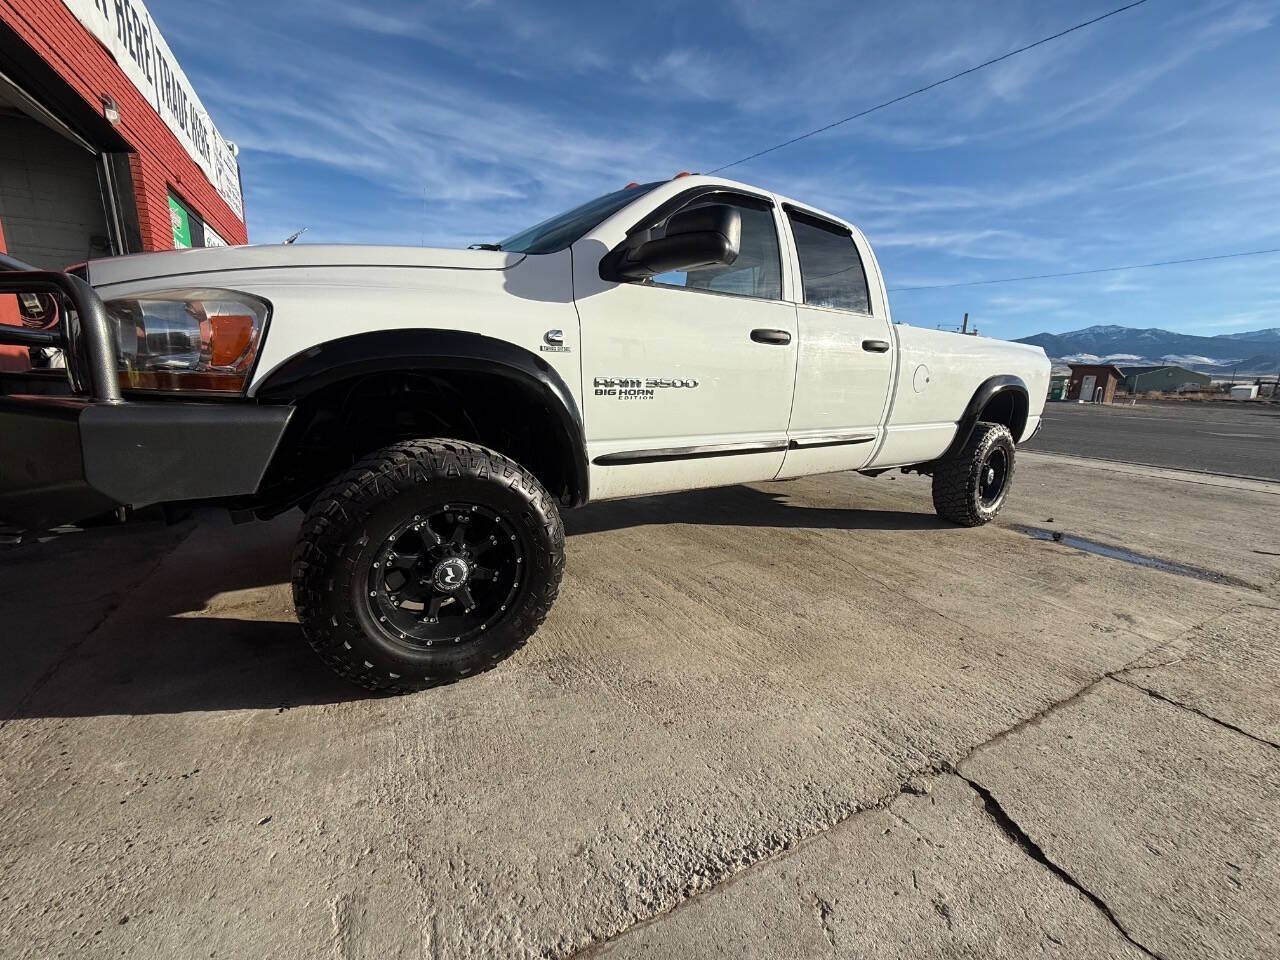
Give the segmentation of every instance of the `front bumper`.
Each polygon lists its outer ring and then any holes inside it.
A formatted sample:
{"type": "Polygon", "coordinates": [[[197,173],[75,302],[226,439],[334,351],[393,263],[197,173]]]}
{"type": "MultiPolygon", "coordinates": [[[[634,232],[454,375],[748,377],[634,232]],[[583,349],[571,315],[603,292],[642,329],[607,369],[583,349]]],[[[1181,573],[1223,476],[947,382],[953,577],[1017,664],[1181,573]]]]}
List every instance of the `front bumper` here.
{"type": "Polygon", "coordinates": [[[164,399],[125,402],[118,383],[116,338],[104,304],[87,282],[77,275],[39,270],[0,252],[0,293],[35,293],[59,298],[64,308],[57,329],[49,330],[0,325],[0,344],[62,349],[73,396],[0,395],[0,522],[28,531],[89,518],[121,506],[140,507],[159,503],[230,498],[255,493],[292,414],[291,406],[263,406],[251,401],[207,403],[164,399]]]}
{"type": "Polygon", "coordinates": [[[95,402],[82,397],[0,396],[0,522],[23,529],[42,529],[87,518],[121,506],[140,507],[158,503],[229,498],[255,493],[294,410],[292,406],[263,406],[250,402],[205,403],[158,401],[95,402]]]}

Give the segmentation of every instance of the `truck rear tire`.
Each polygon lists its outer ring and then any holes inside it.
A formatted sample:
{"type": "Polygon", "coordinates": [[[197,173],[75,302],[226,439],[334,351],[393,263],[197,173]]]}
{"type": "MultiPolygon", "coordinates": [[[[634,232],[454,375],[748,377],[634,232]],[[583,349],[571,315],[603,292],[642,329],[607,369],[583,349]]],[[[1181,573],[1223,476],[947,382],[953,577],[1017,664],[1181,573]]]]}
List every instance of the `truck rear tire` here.
{"type": "Polygon", "coordinates": [[[402,441],[370,454],[318,496],[306,514],[295,553],[292,576],[295,605],[306,639],[325,662],[344,678],[374,691],[406,692],[446,683],[492,668],[520,648],[543,622],[557,595],[564,567],[564,532],[556,504],[536,478],[513,461],[490,449],[452,439],[402,441]]]}
{"type": "Polygon", "coordinates": [[[955,457],[937,462],[933,472],[932,495],[936,513],[941,517],[963,526],[973,527],[986,524],[996,517],[1006,500],[1013,478],[1015,454],[1015,445],[1009,429],[1002,424],[978,422],[965,446],[955,457]]]}

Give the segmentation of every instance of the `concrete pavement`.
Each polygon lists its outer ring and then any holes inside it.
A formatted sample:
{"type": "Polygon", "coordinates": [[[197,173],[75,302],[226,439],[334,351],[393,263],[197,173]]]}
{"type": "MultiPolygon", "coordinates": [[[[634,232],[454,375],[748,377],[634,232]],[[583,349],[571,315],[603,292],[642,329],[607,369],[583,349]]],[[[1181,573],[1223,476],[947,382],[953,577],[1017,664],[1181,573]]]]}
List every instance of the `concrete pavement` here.
{"type": "MultiPolygon", "coordinates": [[[[1274,905],[1280,879],[1275,853],[1280,837],[1273,814],[1280,808],[1280,753],[1275,742],[1242,743],[1238,730],[1141,685],[1162,682],[1161,672],[1181,662],[1115,672],[966,757],[955,771],[909,783],[900,796],[676,910],[670,917],[634,928],[594,953],[610,957],[817,957],[1022,956],[1271,957],[1280,943],[1274,905]]],[[[1273,610],[1235,617],[1229,628],[1266,639],[1271,661],[1280,635],[1273,610]]],[[[1232,701],[1245,691],[1227,686],[1218,695],[1232,701]]]]}
{"type": "Polygon", "coordinates": [[[635,928],[591,954],[616,960],[632,957],[799,958],[819,957],[914,958],[929,956],[1035,956],[1143,958],[1147,954],[1124,938],[1088,898],[1046,869],[1011,839],[971,786],[955,775],[943,774],[898,797],[882,809],[874,809],[717,889],[667,916],[635,928]]]}
{"type": "Polygon", "coordinates": [[[123,555],[116,532],[85,533],[74,541],[78,566],[34,621],[31,598],[49,596],[47,544],[19,564],[7,553],[0,624],[26,609],[23,633],[4,637],[7,656],[41,648],[40,665],[0,678],[0,956],[539,957],[591,952],[660,956],[1199,955],[1268,956],[1277,946],[1266,908],[1280,893],[1264,855],[1276,845],[1276,638],[1280,557],[1245,552],[1271,535],[1274,495],[1114,473],[1026,458],[1003,525],[965,531],[936,522],[921,478],[836,476],[594,506],[568,516],[570,560],[560,602],[532,644],[492,674],[403,699],[370,697],[329,677],[300,642],[287,593],[288,560],[298,516],[240,529],[206,519],[189,531],[158,531],[146,560],[123,555]],[[1026,537],[1014,524],[1052,525],[1177,559],[1216,513],[1225,529],[1197,559],[1248,584],[1228,586],[1136,566],[1026,537]],[[1177,867],[1165,878],[1148,842],[1177,867]]]}

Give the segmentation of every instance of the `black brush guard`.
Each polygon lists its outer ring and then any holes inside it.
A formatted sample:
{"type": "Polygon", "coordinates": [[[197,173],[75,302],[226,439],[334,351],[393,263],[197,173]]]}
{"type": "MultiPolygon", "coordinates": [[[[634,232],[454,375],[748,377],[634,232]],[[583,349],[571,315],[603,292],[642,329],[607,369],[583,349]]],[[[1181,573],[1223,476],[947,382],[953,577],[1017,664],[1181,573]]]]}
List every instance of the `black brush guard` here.
{"type": "Polygon", "coordinates": [[[88,283],[72,274],[40,270],[4,254],[0,255],[0,293],[13,294],[27,293],[60,295],[75,310],[71,315],[63,310],[63,319],[57,330],[50,331],[0,325],[0,344],[33,347],[49,347],[63,350],[74,390],[97,402],[122,403],[116,368],[117,348],[105,307],[88,283]]]}
{"type": "Polygon", "coordinates": [[[41,270],[0,253],[0,294],[44,294],[58,297],[65,306],[57,329],[44,331],[0,323],[0,344],[63,350],[71,395],[0,395],[0,522],[20,529],[36,530],[92,517],[122,507],[140,507],[160,503],[227,499],[255,494],[292,413],[293,407],[260,405],[248,399],[193,403],[175,398],[136,400],[122,397],[117,370],[118,346],[104,303],[87,282],[72,274],[41,270]]]}

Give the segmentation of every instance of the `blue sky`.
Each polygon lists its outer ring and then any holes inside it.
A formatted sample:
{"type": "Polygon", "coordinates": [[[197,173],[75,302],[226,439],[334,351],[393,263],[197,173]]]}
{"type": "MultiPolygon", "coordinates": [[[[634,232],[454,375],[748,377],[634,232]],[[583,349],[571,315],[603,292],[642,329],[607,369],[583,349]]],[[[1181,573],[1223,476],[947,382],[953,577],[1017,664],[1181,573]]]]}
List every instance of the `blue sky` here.
{"type": "MultiPolygon", "coordinates": [[[[734,2],[619,4],[301,0],[148,0],[154,16],[224,135],[239,143],[251,241],[276,242],[305,224],[307,240],[459,246],[500,237],[625,182],[709,169],[1119,6],[1119,0],[1079,3],[933,0],[887,4],[734,2]]],[[[813,202],[860,224],[876,248],[890,287],[977,280],[1280,247],[1280,0],[1151,0],[1141,7],[896,106],[728,171],[728,175],[813,202]]],[[[1110,323],[1210,334],[1280,326],[1280,255],[1070,279],[893,294],[894,319],[922,326],[955,325],[967,309],[982,332],[1003,338],[1110,323]]]]}

